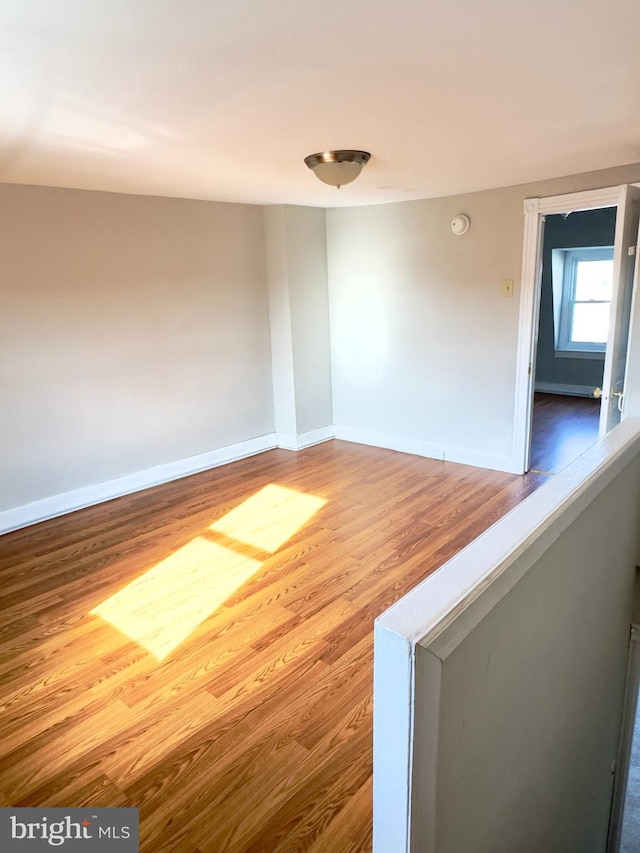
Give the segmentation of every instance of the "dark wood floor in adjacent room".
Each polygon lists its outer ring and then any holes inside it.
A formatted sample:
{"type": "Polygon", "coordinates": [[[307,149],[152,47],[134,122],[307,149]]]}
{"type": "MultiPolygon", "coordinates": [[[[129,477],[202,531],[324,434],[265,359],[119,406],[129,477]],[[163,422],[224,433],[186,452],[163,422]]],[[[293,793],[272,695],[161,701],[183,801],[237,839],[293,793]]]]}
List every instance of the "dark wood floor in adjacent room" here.
{"type": "Polygon", "coordinates": [[[573,461],[598,439],[600,401],[592,398],[541,393],[537,392],[534,397],[530,463],[532,469],[545,472],[556,473],[573,461]]]}
{"type": "Polygon", "coordinates": [[[360,853],[371,850],[372,692],[373,619],[545,480],[537,475],[519,477],[335,441],[299,452],[275,451],[0,537],[0,706],[0,806],[137,806],[140,810],[141,850],[147,853],[297,853],[360,853]],[[93,611],[118,591],[135,597],[127,607],[129,633],[146,624],[148,648],[162,649],[161,660],[93,611]],[[251,518],[252,498],[271,484],[281,487],[285,542],[278,547],[268,511],[251,518]],[[185,636],[189,607],[206,609],[217,572],[227,584],[233,571],[244,581],[220,603],[185,636]],[[296,493],[318,497],[308,521],[295,531],[312,500],[288,501],[296,493]],[[174,631],[179,643],[167,652],[174,631]]]}

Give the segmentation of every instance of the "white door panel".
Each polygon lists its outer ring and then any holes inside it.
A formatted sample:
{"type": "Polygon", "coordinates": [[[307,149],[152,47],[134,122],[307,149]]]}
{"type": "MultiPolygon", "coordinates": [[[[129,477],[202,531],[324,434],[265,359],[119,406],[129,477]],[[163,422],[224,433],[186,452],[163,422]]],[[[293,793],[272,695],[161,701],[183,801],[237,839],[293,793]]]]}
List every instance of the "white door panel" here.
{"type": "Polygon", "coordinates": [[[623,393],[632,299],[637,253],[629,254],[629,248],[637,246],[640,217],[640,188],[632,185],[621,187],[617,211],[614,250],[613,286],[609,330],[604,367],[600,415],[599,434],[604,435],[621,420],[621,402],[623,393]]]}

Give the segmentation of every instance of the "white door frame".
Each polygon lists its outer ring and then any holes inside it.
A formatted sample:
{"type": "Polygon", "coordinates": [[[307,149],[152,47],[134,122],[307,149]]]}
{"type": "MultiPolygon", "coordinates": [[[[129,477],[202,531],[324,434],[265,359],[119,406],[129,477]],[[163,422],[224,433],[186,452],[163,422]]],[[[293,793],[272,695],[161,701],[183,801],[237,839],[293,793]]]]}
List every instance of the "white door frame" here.
{"type": "Polygon", "coordinates": [[[611,310],[611,319],[605,358],[602,385],[602,401],[599,426],[599,436],[604,435],[621,420],[624,404],[624,397],[616,399],[616,392],[624,392],[629,343],[632,333],[632,322],[638,266],[636,253],[629,255],[630,247],[637,247],[638,237],[638,217],[640,213],[640,188],[632,184],[621,188],[616,225],[613,264],[613,288],[611,310]]]}
{"type": "Polygon", "coordinates": [[[513,456],[514,472],[524,474],[529,468],[531,413],[534,383],[538,317],[540,300],[542,235],[545,215],[618,206],[623,187],[616,186],[600,189],[541,198],[529,198],[524,200],[524,213],[525,217],[517,361],[513,437],[513,456]]]}

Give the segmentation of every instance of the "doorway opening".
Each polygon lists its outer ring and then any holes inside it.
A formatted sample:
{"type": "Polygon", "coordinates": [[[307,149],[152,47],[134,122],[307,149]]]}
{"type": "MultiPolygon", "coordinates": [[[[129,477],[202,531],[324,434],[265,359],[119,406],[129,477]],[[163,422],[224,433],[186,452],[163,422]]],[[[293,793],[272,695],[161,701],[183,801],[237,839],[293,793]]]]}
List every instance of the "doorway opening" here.
{"type": "MultiPolygon", "coordinates": [[[[574,381],[555,382],[554,392],[565,388],[565,396],[586,396],[591,384],[591,373],[586,384],[589,366],[578,367],[575,362],[602,361],[602,380],[591,392],[599,400],[598,437],[603,436],[619,422],[624,412],[624,384],[633,295],[636,281],[636,250],[640,217],[640,186],[626,185],[566,195],[525,200],[525,227],[514,427],[514,470],[522,474],[531,469],[532,439],[534,430],[534,392],[549,394],[542,375],[538,375],[538,338],[550,323],[554,362],[573,361],[574,381]],[[543,292],[544,242],[548,237],[545,226],[548,219],[556,228],[554,217],[559,214],[567,233],[582,224],[577,215],[592,212],[604,221],[614,222],[613,258],[609,242],[594,246],[553,247],[548,242],[550,287],[546,299],[552,303],[549,315],[547,303],[542,302],[543,292]],[[585,262],[612,261],[612,279],[606,299],[601,286],[570,284],[562,273],[552,276],[553,267],[571,270],[585,262]],[[595,318],[606,310],[609,318],[606,342],[596,339],[604,336],[602,330],[593,334],[595,318]],[[606,250],[607,256],[594,257],[594,249],[606,250]]],[[[559,459],[554,462],[538,460],[539,470],[546,470],[569,463],[559,459]]],[[[581,447],[575,455],[585,450],[588,445],[581,447]]]]}
{"type": "Polygon", "coordinates": [[[598,439],[600,404],[598,394],[603,384],[605,351],[609,333],[610,306],[613,282],[613,253],[617,207],[547,215],[543,223],[541,267],[530,457],[530,470],[546,473],[556,473],[576,458],[598,439]]]}

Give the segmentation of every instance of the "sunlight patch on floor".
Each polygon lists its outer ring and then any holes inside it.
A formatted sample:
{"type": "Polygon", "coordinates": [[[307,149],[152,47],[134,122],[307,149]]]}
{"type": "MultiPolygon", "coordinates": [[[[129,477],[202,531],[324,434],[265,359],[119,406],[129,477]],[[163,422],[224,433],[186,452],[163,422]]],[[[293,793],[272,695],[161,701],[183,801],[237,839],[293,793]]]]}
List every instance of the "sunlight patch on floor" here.
{"type": "MultiPolygon", "coordinates": [[[[228,545],[219,544],[203,536],[196,537],[90,611],[150,652],[160,661],[168,655],[260,569],[262,562],[248,557],[228,545]]],[[[250,545],[264,552],[273,553],[298,531],[327,501],[320,498],[270,483],[210,526],[209,530],[246,545],[250,545]]]]}
{"type": "Polygon", "coordinates": [[[266,552],[274,553],[318,511],[326,503],[325,499],[303,493],[275,484],[269,484],[210,526],[210,530],[221,533],[266,552]]]}
{"type": "Polygon", "coordinates": [[[261,567],[262,563],[200,537],[197,537],[99,605],[91,613],[99,616],[152,653],[158,660],[162,660],[187,637],[239,587],[261,567]]]}

